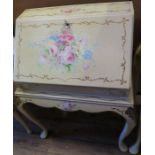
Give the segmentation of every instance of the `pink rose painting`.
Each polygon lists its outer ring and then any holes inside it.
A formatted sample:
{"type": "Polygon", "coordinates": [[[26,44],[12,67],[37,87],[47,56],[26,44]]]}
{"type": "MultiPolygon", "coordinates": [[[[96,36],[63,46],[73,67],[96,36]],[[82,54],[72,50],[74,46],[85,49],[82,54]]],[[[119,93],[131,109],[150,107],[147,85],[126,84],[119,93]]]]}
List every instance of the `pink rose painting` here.
{"type": "MultiPolygon", "coordinates": [[[[90,59],[92,58],[92,54],[91,50],[84,47],[80,47],[86,45],[86,40],[84,39],[82,43],[82,39],[79,39],[78,41],[77,37],[75,37],[71,31],[70,25],[66,24],[65,24],[60,34],[55,34],[51,35],[48,39],[47,48],[42,51],[40,57],[40,63],[43,64],[50,64],[50,61],[52,64],[56,64],[64,67],[67,71],[71,71],[73,67],[81,58],[85,61],[86,61],[85,64],[91,60],[87,60],[90,58],[90,59]]],[[[84,67],[84,70],[86,70],[86,64],[84,67]]]]}

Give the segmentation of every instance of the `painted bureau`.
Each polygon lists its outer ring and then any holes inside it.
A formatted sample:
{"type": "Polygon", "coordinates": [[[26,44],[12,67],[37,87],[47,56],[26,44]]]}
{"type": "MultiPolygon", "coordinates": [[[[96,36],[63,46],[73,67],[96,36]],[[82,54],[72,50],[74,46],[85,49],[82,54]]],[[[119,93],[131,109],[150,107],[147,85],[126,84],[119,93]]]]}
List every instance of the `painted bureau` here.
{"type": "Polygon", "coordinates": [[[43,130],[40,135],[41,138],[46,138],[48,132],[45,126],[38,120],[24,109],[24,104],[31,102],[36,105],[43,107],[56,107],[65,111],[72,111],[81,110],[94,113],[98,112],[109,111],[115,112],[125,118],[126,122],[124,129],[121,133],[118,141],[119,147],[122,151],[127,151],[128,148],[124,142],[124,140],[131,132],[135,125],[134,102],[132,86],[132,51],[134,14],[132,2],[99,3],[93,4],[69,5],[43,8],[27,9],[16,19],[16,46],[14,60],[14,81],[16,85],[15,95],[16,99],[16,104],[19,111],[43,130]]]}

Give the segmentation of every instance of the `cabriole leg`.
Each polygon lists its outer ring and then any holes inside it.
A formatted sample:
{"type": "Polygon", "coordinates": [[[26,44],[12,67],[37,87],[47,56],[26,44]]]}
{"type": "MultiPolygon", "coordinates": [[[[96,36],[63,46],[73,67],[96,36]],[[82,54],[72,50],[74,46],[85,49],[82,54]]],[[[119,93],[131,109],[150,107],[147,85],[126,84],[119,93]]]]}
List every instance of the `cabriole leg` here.
{"type": "Polygon", "coordinates": [[[141,140],[141,124],[139,121],[138,134],[137,139],[135,143],[129,148],[129,152],[132,154],[137,154],[139,151],[141,140]]]}
{"type": "Polygon", "coordinates": [[[124,127],[120,135],[119,140],[119,146],[120,150],[124,152],[128,151],[128,147],[127,146],[124,142],[125,138],[131,133],[135,126],[136,125],[135,120],[135,116],[134,109],[132,108],[128,108],[123,115],[123,116],[126,120],[126,122],[124,127]]]}
{"type": "Polygon", "coordinates": [[[16,109],[15,111],[14,109],[13,115],[18,122],[23,126],[28,134],[31,134],[32,132],[26,123],[23,118],[16,109]]]}
{"type": "Polygon", "coordinates": [[[24,109],[23,105],[25,104],[21,104],[18,106],[18,110],[27,118],[38,126],[43,130],[40,135],[41,140],[42,139],[45,139],[47,137],[48,133],[48,131],[47,130],[41,122],[33,116],[31,116],[33,115],[29,113],[24,109]]]}

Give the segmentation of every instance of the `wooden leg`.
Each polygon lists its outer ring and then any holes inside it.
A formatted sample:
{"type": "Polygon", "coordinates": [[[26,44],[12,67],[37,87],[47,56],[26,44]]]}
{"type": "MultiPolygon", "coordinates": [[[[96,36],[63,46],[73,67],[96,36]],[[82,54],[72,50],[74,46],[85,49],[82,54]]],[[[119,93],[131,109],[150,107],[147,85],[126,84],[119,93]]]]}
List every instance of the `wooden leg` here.
{"type": "Polygon", "coordinates": [[[28,134],[31,134],[32,132],[26,123],[23,118],[19,113],[17,110],[14,110],[13,114],[15,118],[25,129],[28,134]]]}
{"type": "Polygon", "coordinates": [[[128,108],[125,112],[124,115],[125,120],[126,118],[126,122],[124,127],[120,135],[119,140],[119,146],[120,150],[124,152],[128,151],[128,147],[127,146],[124,142],[125,138],[129,135],[134,128],[136,124],[135,121],[135,114],[133,109],[132,108],[128,108]]]}
{"type": "Polygon", "coordinates": [[[132,154],[137,154],[139,152],[141,140],[141,124],[139,121],[138,134],[137,139],[135,143],[129,148],[129,152],[132,154]]]}
{"type": "Polygon", "coordinates": [[[47,129],[46,129],[42,123],[36,118],[26,111],[23,106],[25,104],[21,104],[18,106],[18,110],[27,118],[38,126],[43,130],[40,135],[41,140],[42,139],[45,139],[47,137],[48,133],[47,129]]]}

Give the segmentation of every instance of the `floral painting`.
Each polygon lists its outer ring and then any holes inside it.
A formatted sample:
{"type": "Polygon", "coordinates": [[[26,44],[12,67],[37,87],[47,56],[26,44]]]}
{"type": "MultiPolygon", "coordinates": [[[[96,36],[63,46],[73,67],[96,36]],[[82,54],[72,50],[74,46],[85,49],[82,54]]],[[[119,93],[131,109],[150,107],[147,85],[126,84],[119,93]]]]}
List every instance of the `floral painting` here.
{"type": "Polygon", "coordinates": [[[77,64],[81,63],[83,64],[83,68],[84,70],[88,70],[90,67],[90,63],[93,58],[93,53],[92,49],[88,48],[87,41],[88,43],[88,39],[85,37],[83,38],[78,36],[73,33],[71,29],[71,25],[67,23],[65,23],[63,27],[60,32],[61,33],[50,35],[47,40],[47,47],[40,52],[40,64],[44,64],[52,66],[53,66],[54,63],[56,65],[54,66],[63,67],[66,71],[71,72],[76,65],[77,67],[77,64]]]}

